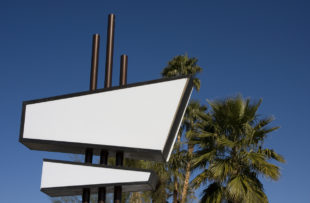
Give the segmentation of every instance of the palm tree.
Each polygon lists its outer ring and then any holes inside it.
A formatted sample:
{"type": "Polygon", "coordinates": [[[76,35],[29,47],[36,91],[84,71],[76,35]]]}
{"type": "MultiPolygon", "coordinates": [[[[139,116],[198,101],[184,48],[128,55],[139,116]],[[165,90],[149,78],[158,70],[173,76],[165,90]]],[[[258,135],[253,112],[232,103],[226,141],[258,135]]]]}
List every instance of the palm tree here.
{"type": "Polygon", "coordinates": [[[261,203],[268,202],[268,198],[264,192],[263,186],[259,178],[261,176],[274,180],[278,180],[280,176],[280,171],[279,167],[269,162],[272,160],[284,163],[284,158],[273,150],[264,147],[264,141],[268,134],[279,128],[267,126],[273,121],[273,117],[262,118],[256,114],[262,100],[255,102],[250,102],[250,99],[243,99],[241,95],[223,100],[208,101],[212,109],[210,113],[205,113],[200,115],[202,122],[199,124],[201,129],[200,134],[193,139],[192,142],[198,144],[199,148],[194,154],[193,167],[202,170],[200,174],[196,176],[192,182],[194,187],[198,187],[205,184],[209,181],[209,185],[203,190],[202,203],[220,203],[223,201],[234,203],[242,203],[246,202],[257,203],[261,203]]]}
{"type": "Polygon", "coordinates": [[[184,76],[191,75],[194,77],[193,81],[195,89],[199,92],[200,86],[200,79],[195,76],[202,71],[201,67],[197,65],[198,59],[194,58],[189,58],[187,54],[184,55],[179,55],[175,57],[170,61],[169,61],[167,66],[163,69],[162,73],[161,73],[164,78],[170,78],[180,76],[184,76]]]}
{"type": "Polygon", "coordinates": [[[202,105],[197,101],[191,101],[187,108],[184,116],[183,123],[185,130],[185,135],[188,142],[187,144],[188,146],[188,152],[187,161],[185,169],[185,176],[183,188],[181,196],[181,203],[185,203],[186,201],[187,194],[192,167],[192,157],[194,149],[194,144],[190,140],[196,138],[194,137],[198,135],[197,123],[198,123],[200,119],[199,115],[205,112],[207,108],[205,107],[207,106],[202,105]]]}
{"type": "MultiPolygon", "coordinates": [[[[197,65],[198,59],[194,58],[189,58],[187,54],[174,57],[162,71],[162,76],[166,78],[181,76],[191,75],[193,78],[194,87],[198,92],[200,88],[200,81],[198,77],[197,79],[197,74],[201,72],[202,68],[197,65]]],[[[182,176],[182,167],[176,165],[176,171],[174,171],[173,180],[173,203],[185,202],[188,190],[188,186],[190,175],[191,167],[189,159],[186,159],[187,163],[185,166],[185,177],[182,176]],[[178,195],[182,189],[181,196],[178,195]]],[[[192,132],[193,125],[195,122],[196,117],[195,114],[198,111],[204,109],[199,109],[200,107],[199,102],[193,102],[195,103],[190,103],[185,115],[186,119],[183,119],[182,127],[180,129],[177,140],[175,148],[174,153],[171,158],[173,160],[180,160],[180,158],[175,156],[179,156],[180,151],[180,143],[182,134],[184,130],[188,138],[192,132]]],[[[190,157],[192,153],[193,149],[193,145],[188,145],[189,154],[188,157],[190,157]]],[[[185,158],[181,158],[182,160],[185,158]]]]}

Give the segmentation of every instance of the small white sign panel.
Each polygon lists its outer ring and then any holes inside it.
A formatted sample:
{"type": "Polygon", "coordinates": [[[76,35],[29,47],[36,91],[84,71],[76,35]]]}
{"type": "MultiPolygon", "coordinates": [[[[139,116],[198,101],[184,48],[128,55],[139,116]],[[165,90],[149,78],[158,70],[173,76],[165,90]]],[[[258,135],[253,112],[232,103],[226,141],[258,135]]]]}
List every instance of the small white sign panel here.
{"type": "Polygon", "coordinates": [[[24,107],[23,120],[21,136],[21,142],[30,148],[37,150],[58,151],[76,153],[83,153],[86,146],[87,147],[98,149],[107,148],[115,151],[122,150],[129,155],[137,156],[137,152],[141,153],[141,158],[167,161],[169,159],[177,132],[179,127],[192,90],[192,79],[187,77],[173,80],[149,81],[151,82],[110,90],[71,96],[66,95],[54,98],[25,102],[24,107]],[[56,146],[58,142],[64,147],[56,146]]]}
{"type": "Polygon", "coordinates": [[[49,160],[44,160],[42,169],[41,190],[50,196],[59,196],[78,195],[84,187],[91,188],[93,194],[98,191],[98,187],[108,187],[108,192],[112,192],[115,185],[123,185],[124,192],[130,192],[142,190],[143,191],[155,189],[157,182],[157,178],[155,174],[150,171],[142,170],[136,170],[122,169],[115,167],[106,167],[99,165],[90,165],[72,162],[49,160]]]}

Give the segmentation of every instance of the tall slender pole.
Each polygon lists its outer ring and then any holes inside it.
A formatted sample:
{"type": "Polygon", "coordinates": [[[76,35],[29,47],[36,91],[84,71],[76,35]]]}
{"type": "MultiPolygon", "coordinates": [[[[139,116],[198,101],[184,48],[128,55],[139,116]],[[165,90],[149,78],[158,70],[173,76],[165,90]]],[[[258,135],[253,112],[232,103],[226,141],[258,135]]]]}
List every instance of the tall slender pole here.
{"type": "Polygon", "coordinates": [[[113,58],[114,40],[114,35],[115,19],[115,15],[113,14],[109,14],[108,21],[108,25],[107,40],[106,59],[105,79],[105,83],[104,87],[107,88],[111,87],[112,83],[112,74],[113,58]]]}
{"type": "MultiPolygon", "coordinates": [[[[102,187],[98,188],[98,203],[106,203],[106,189],[105,187],[102,187]]],[[[107,165],[108,161],[108,151],[105,150],[101,150],[100,155],[100,164],[107,165]]]]}
{"type": "Polygon", "coordinates": [[[91,66],[90,83],[90,90],[92,91],[97,89],[97,81],[98,69],[99,49],[100,35],[98,34],[94,34],[93,36],[92,53],[91,66]]]}
{"type": "MultiPolygon", "coordinates": [[[[105,71],[105,75],[104,88],[108,88],[112,86],[112,77],[113,59],[114,39],[115,16],[114,14],[113,14],[109,14],[108,20],[107,37],[107,41],[106,58],[105,71]]],[[[98,203],[105,203],[106,201],[106,188],[101,186],[98,190],[98,203]]],[[[108,151],[104,150],[101,150],[100,155],[100,164],[107,165],[108,163],[108,151]]]]}
{"type": "Polygon", "coordinates": [[[82,199],[82,203],[89,203],[90,201],[90,189],[88,188],[84,188],[83,190],[82,199]]]}
{"type": "MultiPolygon", "coordinates": [[[[91,65],[90,84],[90,91],[93,91],[97,89],[98,62],[99,50],[99,44],[100,38],[99,34],[95,34],[93,35],[92,54],[91,65]]],[[[82,198],[82,203],[89,203],[90,201],[90,190],[89,188],[85,188],[83,189],[82,198]]],[[[93,149],[89,148],[87,148],[85,152],[85,163],[92,163],[93,153],[93,149]]]]}
{"type": "MultiPolygon", "coordinates": [[[[126,55],[122,55],[121,57],[120,74],[120,78],[119,85],[122,86],[127,84],[127,78],[128,60],[128,56],[126,55]]],[[[122,197],[122,186],[120,185],[114,187],[114,203],[121,203],[122,197]]],[[[124,152],[122,151],[117,151],[116,154],[116,166],[123,166],[124,152]]]]}
{"type": "Polygon", "coordinates": [[[124,54],[121,56],[120,75],[120,80],[119,82],[120,86],[126,85],[127,83],[127,76],[128,60],[128,56],[124,54]]]}

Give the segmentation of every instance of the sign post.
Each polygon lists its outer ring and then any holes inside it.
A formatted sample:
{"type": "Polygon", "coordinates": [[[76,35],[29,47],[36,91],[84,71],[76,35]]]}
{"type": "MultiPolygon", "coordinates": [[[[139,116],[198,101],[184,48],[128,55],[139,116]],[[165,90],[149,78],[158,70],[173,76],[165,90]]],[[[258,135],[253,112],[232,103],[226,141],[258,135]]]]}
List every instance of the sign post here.
{"type": "MultiPolygon", "coordinates": [[[[128,59],[127,55],[122,55],[121,57],[120,74],[120,78],[119,85],[122,86],[126,85],[127,83],[127,73],[128,63],[128,59]]],[[[119,186],[115,186],[114,191],[114,202],[117,203],[121,203],[122,195],[122,187],[120,184],[119,186]]],[[[123,166],[124,153],[123,151],[120,151],[116,152],[116,166],[123,166]]]]}
{"type": "MultiPolygon", "coordinates": [[[[98,66],[99,46],[100,38],[99,34],[94,34],[93,36],[92,53],[90,81],[90,91],[93,91],[97,89],[97,84],[98,66]]],[[[82,199],[82,203],[89,203],[90,199],[90,189],[88,188],[83,188],[82,199]]],[[[92,163],[93,154],[93,150],[91,148],[87,148],[85,151],[85,163],[92,163]]]]}
{"type": "Polygon", "coordinates": [[[89,91],[51,97],[23,102],[20,136],[20,142],[32,150],[81,154],[85,154],[85,163],[77,163],[44,159],[43,164],[41,186],[41,191],[52,197],[63,196],[82,195],[82,203],[89,203],[91,194],[98,194],[98,203],[106,203],[106,193],[114,191],[114,203],[121,203],[122,192],[134,192],[154,190],[158,181],[156,174],[150,170],[132,169],[123,167],[124,158],[148,160],[165,162],[169,160],[183,116],[193,89],[193,79],[189,76],[155,80],[138,83],[127,84],[128,55],[122,55],[120,66],[120,79],[118,87],[112,87],[113,48],[115,16],[111,13],[109,16],[104,89],[97,89],[97,82],[99,47],[100,34],[93,35],[90,86],[89,91]],[[108,155],[115,156],[116,166],[108,166],[108,155]],[[100,164],[92,164],[93,155],[100,155],[100,164]]]}
{"type": "MultiPolygon", "coordinates": [[[[106,60],[105,73],[105,80],[104,87],[109,89],[112,85],[112,76],[113,60],[114,40],[115,17],[115,15],[114,14],[110,14],[108,18],[107,38],[106,60]]],[[[98,190],[98,203],[105,203],[106,201],[106,188],[101,186],[98,190]]],[[[104,149],[100,151],[100,164],[107,165],[108,163],[108,151],[104,149]]]]}

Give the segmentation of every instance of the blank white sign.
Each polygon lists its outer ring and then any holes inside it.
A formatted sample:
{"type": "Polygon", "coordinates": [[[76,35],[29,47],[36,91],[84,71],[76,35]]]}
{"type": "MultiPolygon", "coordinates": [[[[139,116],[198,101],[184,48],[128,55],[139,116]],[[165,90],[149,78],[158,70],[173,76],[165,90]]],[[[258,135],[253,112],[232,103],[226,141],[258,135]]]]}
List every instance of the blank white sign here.
{"type": "MultiPolygon", "coordinates": [[[[163,152],[169,136],[173,136],[174,141],[178,130],[173,135],[169,135],[174,124],[179,128],[180,122],[176,125],[174,123],[182,102],[188,103],[189,97],[184,96],[185,92],[189,87],[189,78],[178,79],[158,82],[113,90],[66,98],[46,100],[35,103],[26,104],[25,107],[22,140],[32,140],[87,144],[127,148],[145,149],[163,152]]],[[[163,157],[167,161],[169,158],[174,142],[170,146],[169,153],[163,157]]],[[[181,114],[184,114],[185,108],[183,108],[181,114]]],[[[35,145],[31,145],[33,149],[36,149],[35,145]]]]}
{"type": "Polygon", "coordinates": [[[120,184],[123,185],[127,192],[130,191],[135,191],[139,185],[139,187],[143,186],[145,189],[142,190],[150,190],[155,189],[156,184],[157,180],[154,174],[149,171],[142,171],[100,166],[101,165],[86,165],[82,164],[63,161],[44,160],[42,170],[41,186],[41,190],[51,196],[74,195],[74,191],[85,187],[92,188],[96,188],[103,186],[109,186],[109,187],[120,184]]]}

